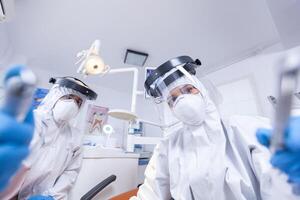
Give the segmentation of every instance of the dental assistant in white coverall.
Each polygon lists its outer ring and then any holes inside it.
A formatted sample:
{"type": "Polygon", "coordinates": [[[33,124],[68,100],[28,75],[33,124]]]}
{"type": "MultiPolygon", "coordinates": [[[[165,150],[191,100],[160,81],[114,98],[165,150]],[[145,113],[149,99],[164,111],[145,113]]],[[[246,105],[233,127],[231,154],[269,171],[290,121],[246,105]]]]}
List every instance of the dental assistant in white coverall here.
{"type": "Polygon", "coordinates": [[[139,189],[137,196],[130,199],[133,200],[139,199],[144,200],[162,199],[199,200],[227,200],[294,199],[291,188],[286,182],[286,177],[280,175],[270,166],[268,150],[257,143],[254,133],[258,127],[266,126],[265,119],[252,117],[238,117],[230,119],[226,129],[215,105],[211,100],[207,91],[195,76],[196,65],[200,65],[199,61],[195,61],[187,56],[181,56],[173,59],[161,65],[146,79],[145,86],[148,94],[154,98],[156,102],[167,102],[174,115],[184,124],[181,129],[167,135],[157,146],[146,170],[144,183],[139,189]]]}
{"type": "Polygon", "coordinates": [[[15,198],[23,200],[27,199],[34,200],[64,200],[68,199],[68,194],[75,182],[81,166],[82,158],[81,149],[83,133],[81,133],[75,128],[70,125],[69,121],[76,117],[82,107],[87,99],[92,100],[96,99],[97,94],[90,89],[87,85],[77,79],[68,77],[52,79],[54,85],[40,105],[34,113],[35,123],[35,131],[33,141],[31,145],[31,153],[29,157],[24,163],[23,169],[19,174],[19,178],[14,182],[13,189],[9,189],[11,193],[18,192],[14,194],[15,198]],[[18,184],[17,191],[14,190],[18,184]]]}

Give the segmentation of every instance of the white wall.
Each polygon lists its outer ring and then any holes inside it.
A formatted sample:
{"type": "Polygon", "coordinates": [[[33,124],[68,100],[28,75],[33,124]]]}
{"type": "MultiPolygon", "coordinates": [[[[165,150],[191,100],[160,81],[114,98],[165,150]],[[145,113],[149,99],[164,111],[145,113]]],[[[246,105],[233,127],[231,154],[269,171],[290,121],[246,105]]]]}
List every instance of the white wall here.
{"type": "MultiPolygon", "coordinates": [[[[244,78],[250,78],[252,81],[254,90],[256,91],[257,100],[258,104],[258,108],[263,116],[269,116],[272,112],[272,108],[269,104],[266,97],[269,95],[273,94],[273,86],[275,83],[274,79],[275,75],[273,69],[275,59],[277,55],[272,54],[270,55],[266,55],[253,57],[227,67],[214,73],[208,75],[207,78],[211,80],[216,86],[221,85],[229,83],[233,81],[238,80],[244,78]]],[[[242,91],[236,91],[237,93],[242,91]]]]}
{"type": "MultiPolygon", "coordinates": [[[[249,58],[243,61],[234,64],[216,72],[207,75],[207,78],[211,80],[215,85],[219,86],[237,80],[244,78],[251,78],[255,92],[256,93],[258,108],[260,110],[260,114],[263,116],[271,117],[273,113],[273,109],[271,105],[267,100],[267,96],[271,95],[276,96],[276,62],[283,53],[281,52],[274,53],[267,53],[249,58]]],[[[300,50],[300,46],[292,50],[295,51],[300,50]]],[[[236,93],[243,92],[241,91],[236,91],[236,93]]]]}
{"type": "Polygon", "coordinates": [[[8,32],[6,26],[2,24],[0,27],[0,69],[3,68],[3,67],[11,53],[11,48],[9,42],[8,32]]]}
{"type": "Polygon", "coordinates": [[[246,77],[239,80],[231,82],[230,83],[221,85],[217,88],[221,94],[223,98],[221,104],[217,105],[223,118],[227,119],[229,117],[233,114],[237,113],[245,115],[261,115],[261,112],[258,107],[256,92],[255,88],[253,86],[253,81],[250,77],[246,77]]]}
{"type": "Polygon", "coordinates": [[[5,24],[0,24],[0,71],[2,71],[6,69],[8,67],[15,64],[26,64],[27,62],[27,58],[23,55],[17,54],[16,55],[15,50],[11,42],[11,38],[9,37],[9,33],[6,22],[5,24]]]}

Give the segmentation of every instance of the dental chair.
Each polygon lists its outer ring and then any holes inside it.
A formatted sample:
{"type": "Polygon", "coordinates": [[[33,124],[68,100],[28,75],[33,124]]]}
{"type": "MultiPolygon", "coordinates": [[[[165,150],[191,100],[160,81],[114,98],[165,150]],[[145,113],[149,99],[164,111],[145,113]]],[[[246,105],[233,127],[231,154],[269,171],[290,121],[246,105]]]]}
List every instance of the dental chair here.
{"type": "Polygon", "coordinates": [[[109,176],[109,177],[105,179],[90,190],[83,196],[82,196],[80,200],[91,200],[100,192],[106,187],[110,184],[115,181],[117,177],[114,175],[113,175],[109,176]]]}
{"type": "MultiPolygon", "coordinates": [[[[91,200],[100,192],[106,187],[116,180],[117,177],[115,175],[111,175],[98,184],[90,190],[83,196],[82,196],[80,200],[91,200]]],[[[138,189],[137,187],[136,189],[123,193],[110,199],[111,200],[128,200],[130,197],[135,196],[136,196],[138,189]]]]}

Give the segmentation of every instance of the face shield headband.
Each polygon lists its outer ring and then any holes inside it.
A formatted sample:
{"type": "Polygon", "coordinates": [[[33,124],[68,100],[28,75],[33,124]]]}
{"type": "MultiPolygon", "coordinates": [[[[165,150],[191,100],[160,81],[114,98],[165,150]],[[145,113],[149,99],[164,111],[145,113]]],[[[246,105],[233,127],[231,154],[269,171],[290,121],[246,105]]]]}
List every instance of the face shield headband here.
{"type": "Polygon", "coordinates": [[[76,78],[72,77],[59,77],[57,78],[51,78],[49,81],[50,83],[57,84],[61,87],[69,88],[78,92],[85,96],[89,100],[96,100],[97,96],[97,93],[96,93],[92,90],[84,83],[80,80],[76,78]]]}

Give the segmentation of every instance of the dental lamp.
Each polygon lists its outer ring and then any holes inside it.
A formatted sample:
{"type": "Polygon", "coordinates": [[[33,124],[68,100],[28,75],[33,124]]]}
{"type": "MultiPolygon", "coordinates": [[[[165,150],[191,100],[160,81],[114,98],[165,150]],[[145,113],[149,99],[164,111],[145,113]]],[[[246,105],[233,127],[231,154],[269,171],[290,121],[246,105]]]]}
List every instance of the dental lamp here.
{"type": "Polygon", "coordinates": [[[133,73],[134,77],[133,79],[132,100],[131,109],[130,111],[118,109],[112,110],[110,110],[109,115],[116,118],[124,120],[133,120],[137,118],[136,113],[135,115],[136,105],[136,101],[137,95],[139,95],[143,94],[143,92],[137,90],[138,78],[138,70],[135,68],[130,68],[112,69],[107,65],[104,62],[99,53],[100,46],[100,42],[99,40],[95,40],[89,49],[81,51],[76,55],[79,59],[76,63],[76,65],[80,64],[79,65],[77,72],[86,76],[93,75],[101,75],[121,73],[133,73]]]}
{"type": "MultiPolygon", "coordinates": [[[[131,107],[130,111],[121,109],[111,109],[108,113],[109,116],[122,120],[128,121],[131,126],[139,122],[140,122],[154,126],[159,127],[165,132],[165,129],[175,125],[179,123],[179,122],[174,123],[169,125],[163,125],[141,119],[136,115],[136,103],[137,95],[144,95],[144,91],[138,91],[138,71],[135,67],[128,68],[112,69],[107,65],[104,62],[99,53],[100,41],[96,40],[89,49],[81,51],[76,55],[80,59],[75,63],[80,65],[77,72],[86,76],[91,75],[101,75],[121,73],[133,73],[132,99],[131,103],[131,107]]],[[[127,135],[127,143],[126,150],[133,153],[135,144],[156,144],[162,139],[159,137],[144,137],[132,135],[127,135]]]]}
{"type": "Polygon", "coordinates": [[[99,52],[100,46],[100,42],[99,40],[95,40],[90,48],[86,50],[80,51],[82,52],[77,53],[77,58],[79,58],[79,60],[74,64],[78,65],[80,62],[80,65],[77,71],[77,73],[80,73],[86,75],[86,76],[91,75],[105,74],[106,73],[110,70],[110,67],[104,63],[103,59],[100,57],[99,52]]]}

